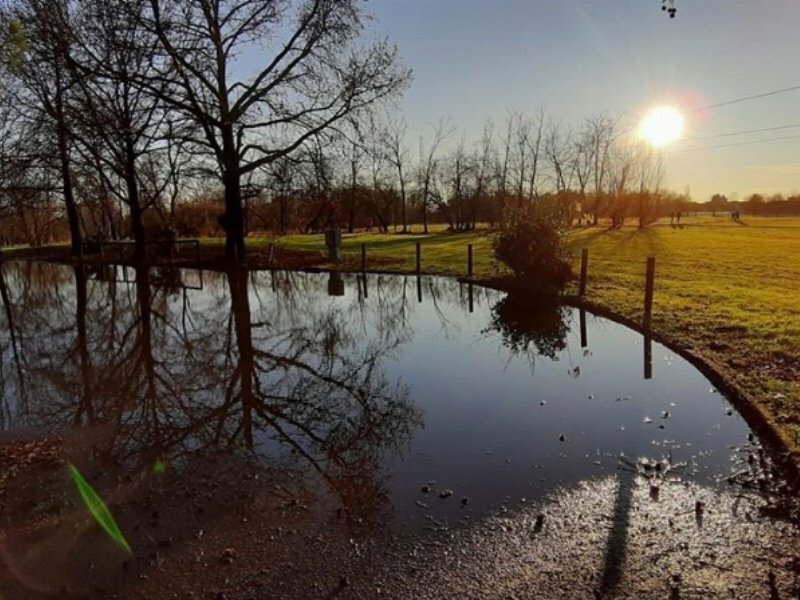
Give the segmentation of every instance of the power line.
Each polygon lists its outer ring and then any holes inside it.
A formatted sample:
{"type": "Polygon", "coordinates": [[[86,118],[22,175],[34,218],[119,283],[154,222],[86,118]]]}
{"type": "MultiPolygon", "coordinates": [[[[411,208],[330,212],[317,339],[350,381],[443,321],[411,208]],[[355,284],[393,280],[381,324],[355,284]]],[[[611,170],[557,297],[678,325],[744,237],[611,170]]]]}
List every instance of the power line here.
{"type": "Polygon", "coordinates": [[[789,92],[800,90],[800,85],[796,85],[790,87],[778,89],[758,94],[738,98],[708,105],[686,110],[685,112],[696,112],[713,108],[721,107],[756,99],[762,98],[789,92]]]}
{"type": "Polygon", "coordinates": [[[709,150],[726,148],[756,144],[800,138],[800,134],[795,135],[785,136],[737,143],[693,148],[675,150],[664,152],[665,155],[677,153],[689,152],[705,150],[709,150]]]}
{"type": "Polygon", "coordinates": [[[750,134],[755,133],[774,131],[800,127],[800,123],[794,123],[785,125],[732,132],[688,138],[678,141],[683,142],[696,141],[726,137],[750,134]]]}

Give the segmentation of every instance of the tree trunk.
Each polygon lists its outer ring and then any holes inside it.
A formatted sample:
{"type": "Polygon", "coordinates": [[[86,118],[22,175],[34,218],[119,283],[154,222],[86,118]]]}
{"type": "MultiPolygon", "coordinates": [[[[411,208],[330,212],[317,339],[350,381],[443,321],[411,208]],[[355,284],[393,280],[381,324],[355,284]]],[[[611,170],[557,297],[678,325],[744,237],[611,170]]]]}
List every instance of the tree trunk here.
{"type": "Polygon", "coordinates": [[[225,230],[226,234],[225,255],[226,260],[233,261],[243,260],[245,253],[243,213],[241,195],[240,177],[237,164],[226,169],[224,180],[225,192],[225,230]]]}
{"type": "Polygon", "coordinates": [[[68,132],[65,124],[59,95],[57,99],[58,106],[57,141],[59,157],[59,163],[62,181],[62,188],[71,240],[71,256],[79,256],[82,243],[78,212],[75,201],[71,175],[68,147],[68,132]]]}
{"type": "Polygon", "coordinates": [[[136,176],[135,158],[132,145],[129,144],[126,160],[126,176],[125,176],[129,208],[130,208],[131,230],[135,244],[135,260],[140,261],[145,260],[147,253],[145,231],[142,216],[142,209],[140,201],[138,184],[136,176]]]}

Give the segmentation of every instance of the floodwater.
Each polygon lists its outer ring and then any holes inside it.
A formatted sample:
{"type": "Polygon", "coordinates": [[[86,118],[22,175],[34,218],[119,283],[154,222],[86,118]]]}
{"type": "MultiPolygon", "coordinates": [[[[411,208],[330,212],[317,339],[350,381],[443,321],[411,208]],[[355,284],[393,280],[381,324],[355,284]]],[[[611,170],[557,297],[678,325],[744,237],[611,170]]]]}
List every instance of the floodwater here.
{"type": "MultiPolygon", "coordinates": [[[[371,275],[232,271],[227,274],[162,268],[103,267],[93,270],[34,263],[7,263],[2,266],[0,332],[0,440],[6,444],[57,439],[67,457],[53,458],[55,477],[65,481],[57,491],[34,482],[17,493],[26,500],[8,508],[1,524],[8,531],[38,522],[43,513],[56,522],[76,503],[67,472],[58,470],[65,459],[75,463],[100,492],[127,483],[196,472],[196,456],[232,465],[248,461],[247,481],[267,473],[277,495],[291,486],[280,479],[312,481],[315,492],[291,501],[304,509],[323,494],[351,531],[423,535],[469,527],[590,482],[646,480],[651,501],[669,484],[715,491],[763,480],[769,458],[742,417],[700,372],[674,352],[617,323],[541,298],[514,296],[441,278],[371,275]]],[[[181,480],[187,499],[219,485],[194,475],[181,480]]],[[[133,495],[112,495],[112,510],[125,513],[133,495]]],[[[37,466],[24,456],[5,484],[37,466]]],[[[131,519],[121,518],[122,535],[131,519]]]]}

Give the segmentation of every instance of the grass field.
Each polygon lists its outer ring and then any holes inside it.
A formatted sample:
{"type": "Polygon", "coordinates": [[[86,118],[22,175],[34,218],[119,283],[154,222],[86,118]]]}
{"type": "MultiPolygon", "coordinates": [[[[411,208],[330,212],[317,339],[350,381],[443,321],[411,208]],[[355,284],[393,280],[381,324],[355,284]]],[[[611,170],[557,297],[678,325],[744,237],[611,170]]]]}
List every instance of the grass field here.
{"type": "MultiPolygon", "coordinates": [[[[800,450],[800,239],[800,219],[750,219],[739,225],[725,218],[701,217],[685,219],[682,228],[673,228],[667,223],[659,223],[642,231],[632,225],[612,231],[602,227],[587,229],[572,234],[568,242],[576,257],[585,246],[590,252],[587,300],[633,320],[641,320],[646,256],[656,256],[656,285],[652,328],[681,348],[698,355],[755,404],[791,449],[800,450]]],[[[360,244],[367,243],[368,257],[380,264],[371,266],[384,271],[412,271],[415,263],[415,241],[422,244],[422,270],[428,273],[464,275],[466,270],[466,244],[473,243],[476,277],[491,277],[499,273],[492,257],[490,238],[485,231],[453,235],[440,230],[427,235],[364,234],[344,235],[343,245],[347,266],[359,265],[360,244]]],[[[323,236],[285,236],[277,243],[295,249],[324,250],[323,236]]]]}

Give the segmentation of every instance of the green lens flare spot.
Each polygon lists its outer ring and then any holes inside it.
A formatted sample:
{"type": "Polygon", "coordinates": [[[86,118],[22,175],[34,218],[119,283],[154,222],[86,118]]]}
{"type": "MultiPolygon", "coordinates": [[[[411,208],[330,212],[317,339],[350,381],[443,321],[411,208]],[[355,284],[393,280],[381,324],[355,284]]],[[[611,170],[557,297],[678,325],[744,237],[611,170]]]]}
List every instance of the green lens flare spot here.
{"type": "Polygon", "coordinates": [[[80,497],[93,517],[112,539],[112,540],[129,553],[133,553],[127,541],[117,525],[110,511],[102,499],[80,473],[74,465],[70,464],[68,466],[72,478],[78,490],[80,497]]]}

